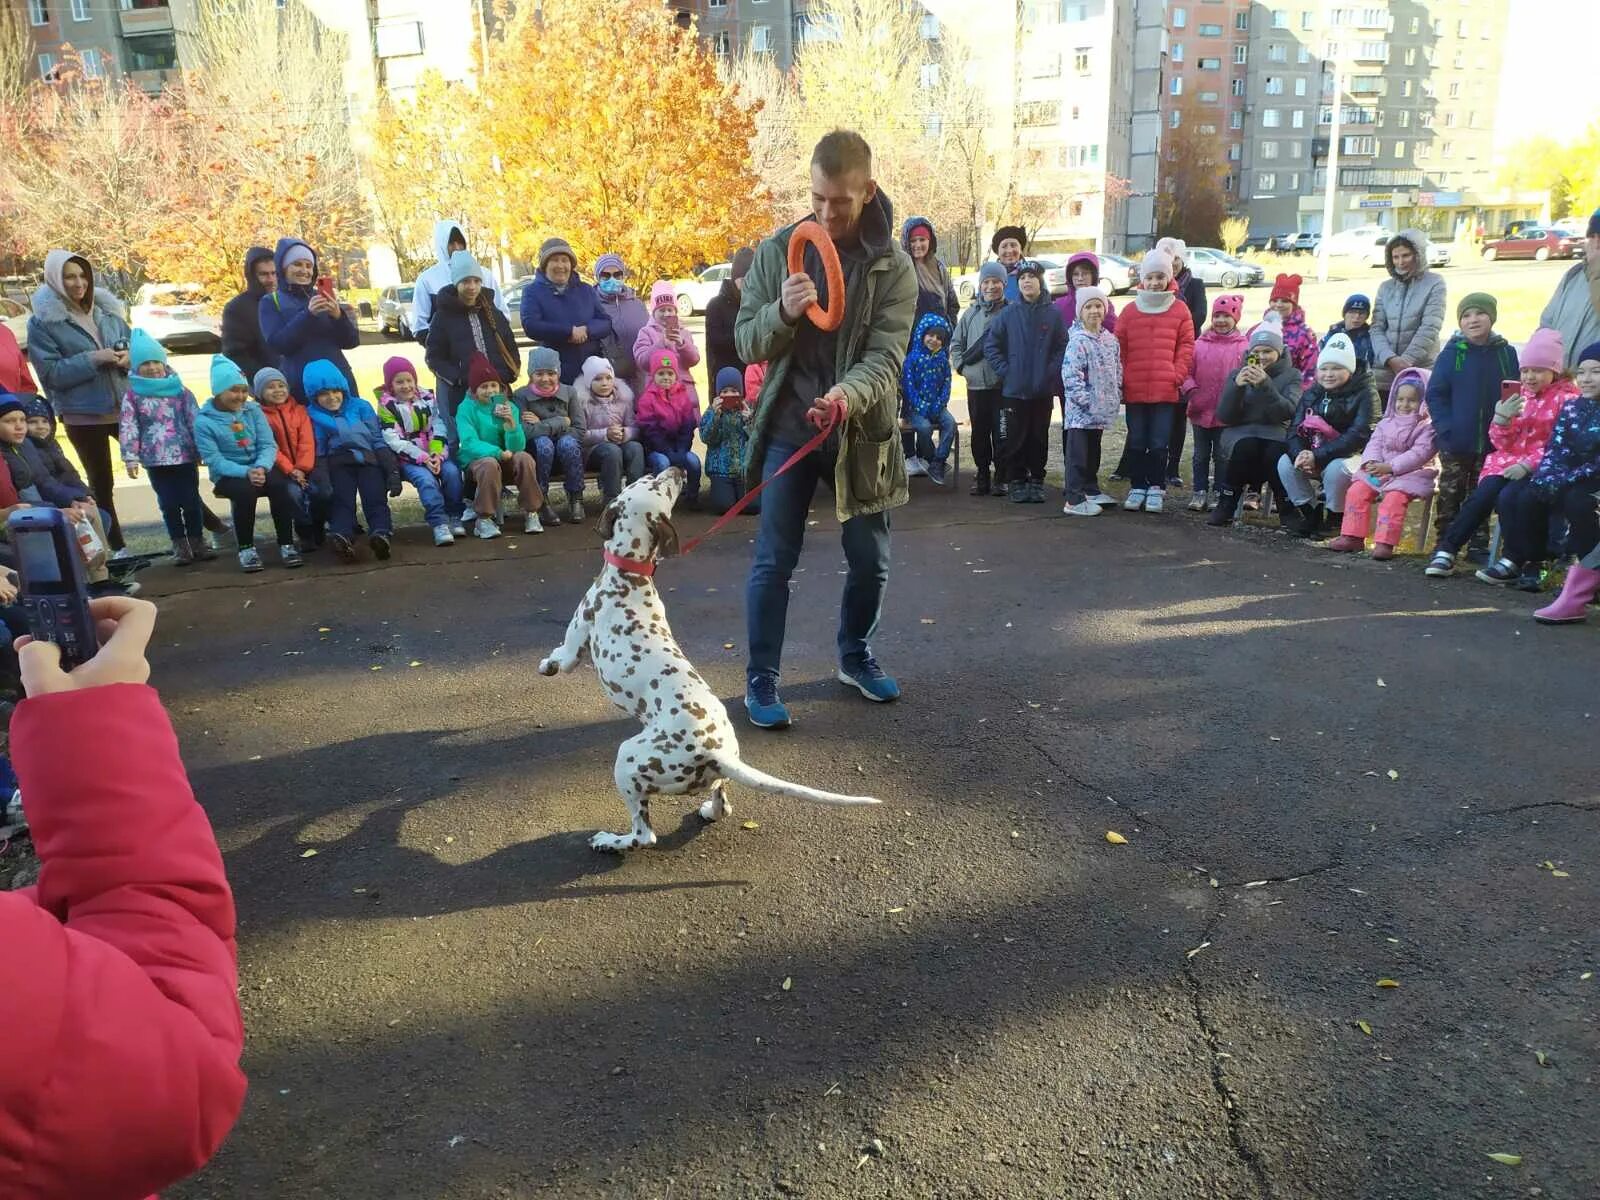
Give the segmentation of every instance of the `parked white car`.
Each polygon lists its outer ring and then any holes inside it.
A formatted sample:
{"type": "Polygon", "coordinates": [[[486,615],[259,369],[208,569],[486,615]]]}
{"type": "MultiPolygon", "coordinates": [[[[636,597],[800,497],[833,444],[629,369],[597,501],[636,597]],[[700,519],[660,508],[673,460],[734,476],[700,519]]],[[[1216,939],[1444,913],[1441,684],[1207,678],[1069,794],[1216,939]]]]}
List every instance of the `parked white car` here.
{"type": "Polygon", "coordinates": [[[167,348],[220,348],[220,329],[217,319],[208,313],[209,299],[199,284],[147,283],[140,288],[130,315],[130,324],[145,331],[167,348]]]}
{"type": "MultiPolygon", "coordinates": [[[[1330,257],[1353,258],[1375,267],[1385,267],[1385,249],[1388,241],[1395,231],[1376,225],[1364,225],[1342,231],[1326,239],[1330,257]]],[[[1448,246],[1429,240],[1428,267],[1435,268],[1448,266],[1453,258],[1448,246]]]]}
{"type": "MultiPolygon", "coordinates": [[[[723,282],[731,277],[732,263],[722,263],[705,268],[696,278],[673,281],[680,317],[686,318],[703,311],[720,290],[723,282]]],[[[644,299],[648,305],[648,295],[644,299]]]]}
{"type": "Polygon", "coordinates": [[[1261,267],[1227,254],[1220,249],[1196,246],[1189,248],[1188,266],[1191,272],[1209,286],[1220,286],[1226,288],[1259,286],[1265,282],[1265,272],[1261,267]]]}
{"type": "Polygon", "coordinates": [[[414,287],[408,285],[396,287],[392,286],[381,290],[377,313],[380,334],[387,336],[392,333],[396,336],[409,339],[413,336],[412,326],[414,287]]]}

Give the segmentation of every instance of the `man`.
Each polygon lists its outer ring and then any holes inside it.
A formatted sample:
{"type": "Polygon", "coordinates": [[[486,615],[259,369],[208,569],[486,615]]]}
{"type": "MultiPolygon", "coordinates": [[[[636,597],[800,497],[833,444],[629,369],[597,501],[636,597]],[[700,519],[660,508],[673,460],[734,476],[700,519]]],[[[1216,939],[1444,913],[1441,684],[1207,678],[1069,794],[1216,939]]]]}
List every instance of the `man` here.
{"type": "Polygon", "coordinates": [[[1561,333],[1566,352],[1566,367],[1570,372],[1576,369],[1580,352],[1600,339],[1600,208],[1589,217],[1585,238],[1586,258],[1566,271],[1540,318],[1540,326],[1553,328],[1561,333]]]}
{"type": "Polygon", "coordinates": [[[1417,230],[1404,230],[1391,237],[1384,249],[1389,276],[1378,288],[1372,319],[1371,345],[1377,366],[1378,395],[1385,397],[1395,375],[1408,367],[1430,368],[1438,351],[1446,305],[1446,284],[1442,277],[1427,267],[1429,242],[1426,236],[1417,230]]]}
{"type": "Polygon", "coordinates": [[[266,366],[275,365],[269,354],[260,328],[259,313],[261,298],[277,289],[277,271],[272,250],[256,245],[247,251],[244,260],[245,290],[231,298],[223,308],[221,319],[221,353],[236,363],[249,379],[266,366]]]}
{"type": "Polygon", "coordinates": [[[747,364],[739,356],[733,335],[745,279],[754,260],[754,250],[743,246],[732,257],[730,278],[722,283],[717,295],[707,305],[705,311],[705,330],[707,373],[708,380],[715,381],[723,367],[735,367],[742,375],[747,364]]]}
{"type": "MultiPolygon", "coordinates": [[[[432,319],[434,299],[440,289],[451,283],[449,260],[455,251],[468,249],[463,223],[455,220],[443,219],[436,222],[434,230],[434,245],[437,261],[418,275],[413,287],[411,327],[413,335],[420,345],[426,346],[428,328],[432,319]]],[[[510,319],[503,292],[491,271],[486,271],[482,286],[494,295],[496,307],[510,319]]]]}
{"type": "Polygon", "coordinates": [[[1004,298],[1007,303],[1016,303],[1020,298],[1017,277],[1017,269],[1022,260],[1027,240],[1026,231],[1021,225],[997,227],[991,239],[991,249],[1006,272],[1004,298]]]}
{"type": "Polygon", "coordinates": [[[803,543],[807,513],[819,480],[831,482],[847,566],[837,639],[840,680],[875,702],[896,700],[900,687],[878,665],[868,644],[877,627],[891,559],[889,510],[909,500],[903,452],[898,434],[899,377],[911,331],[918,288],[910,258],[894,243],[892,206],[873,181],[871,150],[858,133],[837,129],[818,141],[811,160],[812,215],[838,248],[846,290],[843,325],[833,333],[822,332],[804,315],[809,305],[839,303],[817,285],[823,276],[818,255],[808,247],[805,272],[789,274],[785,263],[793,225],[760,243],[745,283],[735,331],[740,359],[769,364],[754,417],[746,470],[747,487],[766,479],[831,418],[840,418],[829,441],[772,482],[763,495],[758,542],[747,588],[748,661],[746,706],[750,721],[761,728],[786,727],[791,718],[777,691],[789,596],[789,582],[803,543]]]}
{"type": "Polygon", "coordinates": [[[593,287],[576,277],[576,256],[569,243],[560,237],[549,237],[540,245],[537,275],[523,290],[520,308],[521,324],[527,336],[536,344],[556,350],[561,360],[561,383],[574,384],[587,357],[605,354],[601,342],[613,333],[613,324],[593,287]]]}

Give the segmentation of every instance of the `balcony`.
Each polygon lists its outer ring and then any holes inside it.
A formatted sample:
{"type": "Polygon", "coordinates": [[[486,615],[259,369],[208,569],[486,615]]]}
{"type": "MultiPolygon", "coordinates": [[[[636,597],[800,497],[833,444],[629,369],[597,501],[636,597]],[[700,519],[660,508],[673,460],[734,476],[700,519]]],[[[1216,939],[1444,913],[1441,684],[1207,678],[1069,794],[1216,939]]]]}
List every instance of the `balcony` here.
{"type": "Polygon", "coordinates": [[[149,95],[158,95],[166,86],[177,82],[181,75],[180,71],[173,69],[153,69],[151,70],[129,70],[126,75],[129,81],[149,95]]]}
{"type": "Polygon", "coordinates": [[[170,6],[165,3],[140,3],[136,2],[135,6],[118,12],[121,32],[123,37],[172,32],[174,28],[170,6]]]}

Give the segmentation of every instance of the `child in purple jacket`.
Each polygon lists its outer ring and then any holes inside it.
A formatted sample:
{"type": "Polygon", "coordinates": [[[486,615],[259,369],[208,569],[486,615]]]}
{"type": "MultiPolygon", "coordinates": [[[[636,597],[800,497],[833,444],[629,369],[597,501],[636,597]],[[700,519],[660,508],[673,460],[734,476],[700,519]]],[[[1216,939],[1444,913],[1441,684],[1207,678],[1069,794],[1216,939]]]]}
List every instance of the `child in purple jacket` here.
{"type": "Polygon", "coordinates": [[[1402,535],[1407,508],[1412,501],[1434,495],[1438,475],[1434,432],[1425,401],[1429,371],[1412,367],[1399,372],[1392,383],[1383,419],[1378,423],[1361,454],[1361,462],[1347,493],[1340,535],[1323,545],[1336,552],[1355,552],[1364,547],[1373,501],[1378,501],[1378,515],[1372,557],[1376,560],[1390,559],[1402,535]]]}

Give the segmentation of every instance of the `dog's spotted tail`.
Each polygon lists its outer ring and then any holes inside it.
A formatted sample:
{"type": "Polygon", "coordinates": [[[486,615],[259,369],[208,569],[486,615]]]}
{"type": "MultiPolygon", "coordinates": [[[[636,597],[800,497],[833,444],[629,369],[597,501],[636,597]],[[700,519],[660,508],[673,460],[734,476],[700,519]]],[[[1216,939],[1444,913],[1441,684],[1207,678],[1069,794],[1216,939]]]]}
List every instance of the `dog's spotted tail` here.
{"type": "Polygon", "coordinates": [[[720,761],[719,766],[724,776],[732,781],[762,790],[823,804],[842,806],[878,805],[882,802],[874,797],[844,795],[809,788],[762,772],[737,759],[720,761]]]}

